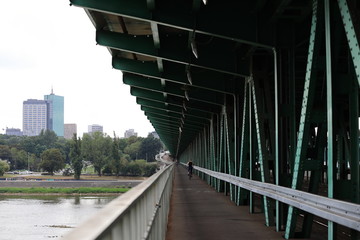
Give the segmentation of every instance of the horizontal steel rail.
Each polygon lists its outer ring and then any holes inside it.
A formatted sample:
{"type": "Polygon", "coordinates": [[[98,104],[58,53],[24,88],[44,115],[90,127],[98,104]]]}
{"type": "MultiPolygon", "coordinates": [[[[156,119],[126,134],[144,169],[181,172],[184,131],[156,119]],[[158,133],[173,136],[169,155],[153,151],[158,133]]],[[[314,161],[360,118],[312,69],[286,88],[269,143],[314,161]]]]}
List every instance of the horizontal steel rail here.
{"type": "Polygon", "coordinates": [[[165,239],[171,194],[172,190],[173,170],[173,164],[163,168],[158,172],[137,186],[112,201],[89,219],[64,237],[65,240],[116,239],[132,240],[145,239],[165,239]]]}
{"type": "Polygon", "coordinates": [[[356,204],[329,198],[301,191],[268,183],[265,183],[218,172],[195,166],[194,169],[216,178],[235,185],[253,192],[282,202],[315,215],[355,230],[360,231],[360,204],[356,204]]]}

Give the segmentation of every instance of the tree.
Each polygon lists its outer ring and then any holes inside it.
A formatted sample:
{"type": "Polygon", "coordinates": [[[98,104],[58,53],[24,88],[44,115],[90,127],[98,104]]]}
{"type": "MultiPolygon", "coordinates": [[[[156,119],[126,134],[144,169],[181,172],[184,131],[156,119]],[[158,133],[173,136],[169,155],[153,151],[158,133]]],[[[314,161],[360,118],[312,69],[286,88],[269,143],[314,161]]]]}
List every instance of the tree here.
{"type": "Polygon", "coordinates": [[[9,171],[10,167],[8,163],[6,162],[8,161],[0,160],[0,176],[3,176],[5,172],[9,171]]]}
{"type": "Polygon", "coordinates": [[[114,132],[114,137],[112,145],[112,158],[111,163],[114,173],[115,171],[116,176],[120,176],[119,175],[121,168],[121,161],[120,163],[121,157],[121,153],[119,147],[119,140],[116,136],[114,132]]]}
{"type": "Polygon", "coordinates": [[[134,142],[127,146],[124,150],[125,153],[129,155],[132,160],[135,160],[139,157],[137,155],[139,151],[141,143],[140,141],[135,141],[137,142],[134,142]]]}
{"type": "Polygon", "coordinates": [[[40,167],[44,170],[48,172],[52,175],[53,175],[54,171],[56,171],[64,168],[65,164],[64,161],[64,157],[59,149],[56,149],[52,148],[52,149],[45,150],[41,155],[41,160],[40,167]]]}
{"type": "Polygon", "coordinates": [[[83,167],[81,152],[81,140],[79,137],[77,140],[77,136],[75,133],[74,135],[71,142],[70,149],[70,158],[72,166],[74,170],[74,178],[78,180],[80,179],[81,172],[83,167]]]}
{"type": "Polygon", "coordinates": [[[159,152],[162,147],[162,145],[159,139],[155,138],[150,134],[149,134],[147,138],[144,139],[141,143],[139,150],[139,158],[141,158],[151,162],[151,161],[155,161],[155,155],[159,152]]]}
{"type": "Polygon", "coordinates": [[[40,134],[40,135],[35,137],[37,140],[38,144],[42,145],[46,147],[46,149],[55,148],[55,145],[58,140],[58,138],[55,132],[51,130],[47,129],[44,131],[43,129],[40,134]]]}
{"type": "Polygon", "coordinates": [[[105,165],[109,164],[109,160],[111,159],[112,150],[111,152],[112,139],[108,136],[104,136],[103,133],[97,132],[94,133],[90,134],[84,134],[84,136],[82,140],[82,147],[81,151],[83,155],[83,158],[92,163],[96,172],[97,172],[100,177],[102,173],[102,169],[106,166],[105,165]]]}
{"type": "Polygon", "coordinates": [[[11,152],[9,146],[4,145],[0,145],[0,159],[7,160],[11,160],[11,152]]]}
{"type": "Polygon", "coordinates": [[[27,169],[28,167],[28,154],[24,150],[20,150],[14,147],[12,148],[11,149],[11,168],[14,169],[27,169]]]}

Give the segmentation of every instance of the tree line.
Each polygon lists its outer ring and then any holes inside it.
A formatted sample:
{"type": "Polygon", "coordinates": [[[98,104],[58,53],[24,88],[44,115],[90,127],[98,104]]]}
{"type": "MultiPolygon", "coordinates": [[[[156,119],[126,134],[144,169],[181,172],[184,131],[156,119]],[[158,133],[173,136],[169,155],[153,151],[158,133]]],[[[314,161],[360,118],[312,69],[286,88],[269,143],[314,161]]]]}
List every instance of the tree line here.
{"type": "Polygon", "coordinates": [[[51,174],[59,170],[64,169],[65,165],[70,166],[75,178],[79,179],[84,167],[91,165],[98,175],[139,175],[148,176],[156,171],[156,164],[150,164],[155,161],[155,156],[163,147],[161,141],[155,138],[150,134],[145,138],[133,136],[129,138],[119,138],[115,136],[112,138],[105,134],[98,132],[88,134],[84,134],[82,138],[75,136],[69,140],[59,137],[51,130],[46,130],[41,132],[39,136],[18,136],[0,135],[0,173],[10,170],[26,169],[32,171],[45,171],[51,174]]]}

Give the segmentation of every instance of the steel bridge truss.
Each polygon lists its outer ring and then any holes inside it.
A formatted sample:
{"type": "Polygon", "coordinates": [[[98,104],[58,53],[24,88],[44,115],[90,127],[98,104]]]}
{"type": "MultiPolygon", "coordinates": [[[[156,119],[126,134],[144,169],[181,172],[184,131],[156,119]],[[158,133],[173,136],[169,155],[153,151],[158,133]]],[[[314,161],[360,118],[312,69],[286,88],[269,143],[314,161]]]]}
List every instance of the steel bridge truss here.
{"type": "MultiPolygon", "coordinates": [[[[147,0],[70,0],[71,4],[84,8],[96,29],[96,43],[109,49],[112,56],[112,66],[123,72],[123,82],[131,86],[131,92],[160,137],[173,156],[185,163],[191,158],[196,166],[216,172],[275,185],[360,205],[359,134],[360,35],[360,2],[353,0],[325,0],[233,1],[229,2],[192,0],[185,1],[147,0]]],[[[328,239],[333,239],[345,232],[352,239],[360,239],[360,232],[319,217],[314,214],[209,175],[203,171],[198,174],[218,191],[228,195],[237,205],[249,205],[249,212],[263,212],[266,226],[274,226],[277,231],[284,231],[285,238],[309,238],[318,228],[313,227],[315,220],[327,226],[328,239]]]]}

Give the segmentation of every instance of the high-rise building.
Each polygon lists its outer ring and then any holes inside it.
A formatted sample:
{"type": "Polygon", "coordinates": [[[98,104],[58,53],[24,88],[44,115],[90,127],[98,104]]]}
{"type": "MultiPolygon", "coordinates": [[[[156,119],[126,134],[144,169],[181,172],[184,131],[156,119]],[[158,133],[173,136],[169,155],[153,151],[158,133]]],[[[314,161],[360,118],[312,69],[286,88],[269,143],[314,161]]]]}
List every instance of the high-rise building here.
{"type": "Polygon", "coordinates": [[[76,134],[77,134],[77,125],[75,124],[64,124],[64,138],[67,139],[72,139],[73,135],[76,134]]]}
{"type": "Polygon", "coordinates": [[[58,136],[64,136],[64,97],[62,96],[55,95],[52,90],[50,95],[44,95],[44,100],[47,101],[48,105],[48,121],[47,126],[48,124],[48,129],[53,130],[56,134],[58,136]]]}
{"type": "Polygon", "coordinates": [[[103,126],[96,124],[91,124],[93,125],[89,125],[88,128],[88,132],[90,133],[99,132],[103,133],[103,126]]]}
{"type": "Polygon", "coordinates": [[[30,136],[36,136],[40,134],[41,130],[49,129],[48,128],[47,122],[48,112],[48,103],[44,100],[29,99],[23,102],[23,135],[30,136]]]}
{"type": "Polygon", "coordinates": [[[133,130],[135,129],[129,129],[125,131],[124,136],[126,138],[128,138],[132,136],[136,136],[136,138],[138,134],[133,130]]]}

